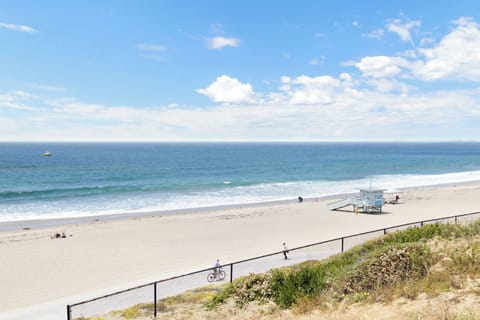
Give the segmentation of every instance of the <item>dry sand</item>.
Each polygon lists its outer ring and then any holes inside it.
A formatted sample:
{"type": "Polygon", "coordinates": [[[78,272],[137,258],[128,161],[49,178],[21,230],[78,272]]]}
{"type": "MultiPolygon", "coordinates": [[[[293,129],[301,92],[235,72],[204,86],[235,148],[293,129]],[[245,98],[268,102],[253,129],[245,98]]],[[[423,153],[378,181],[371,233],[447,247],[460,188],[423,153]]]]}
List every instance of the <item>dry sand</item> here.
{"type": "MultiPolygon", "coordinates": [[[[71,302],[91,298],[115,289],[121,289],[171,276],[211,267],[217,257],[224,263],[232,262],[281,250],[284,240],[291,248],[337,237],[410,222],[480,211],[480,183],[470,184],[418,188],[401,191],[399,204],[385,205],[383,214],[355,214],[351,211],[329,211],[325,205],[333,200],[308,199],[302,203],[273,204],[232,208],[221,208],[183,214],[159,215],[148,217],[107,220],[91,218],[90,222],[43,228],[34,227],[30,230],[6,231],[0,232],[0,318],[9,319],[1,316],[20,314],[22,309],[50,301],[67,301],[66,298],[77,299],[71,302]],[[55,232],[66,232],[67,239],[50,239],[55,232]]],[[[65,319],[64,313],[50,319],[65,319]]],[[[395,195],[386,195],[387,200],[395,195]]]]}

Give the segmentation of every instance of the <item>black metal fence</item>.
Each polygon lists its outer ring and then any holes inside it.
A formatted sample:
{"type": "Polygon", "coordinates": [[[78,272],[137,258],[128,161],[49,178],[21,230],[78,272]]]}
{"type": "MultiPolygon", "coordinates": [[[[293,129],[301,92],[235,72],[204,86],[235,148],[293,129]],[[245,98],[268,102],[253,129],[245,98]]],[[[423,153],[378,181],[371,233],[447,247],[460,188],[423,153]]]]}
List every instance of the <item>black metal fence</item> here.
{"type": "MultiPolygon", "coordinates": [[[[323,259],[335,254],[340,253],[366,241],[390,233],[414,227],[420,227],[427,224],[444,223],[466,224],[480,218],[480,212],[469,213],[403,224],[342,237],[289,249],[289,259],[284,259],[283,251],[275,252],[261,256],[230,263],[222,266],[226,274],[225,279],[218,282],[231,281],[237,278],[248,274],[265,272],[273,268],[291,265],[314,259],[323,259]]],[[[201,270],[153,282],[73,304],[67,305],[67,319],[70,320],[101,315],[117,310],[125,309],[140,303],[152,303],[151,312],[152,317],[157,317],[158,308],[157,304],[160,299],[182,293],[188,290],[201,287],[207,284],[207,276],[213,270],[211,268],[201,270]]]]}

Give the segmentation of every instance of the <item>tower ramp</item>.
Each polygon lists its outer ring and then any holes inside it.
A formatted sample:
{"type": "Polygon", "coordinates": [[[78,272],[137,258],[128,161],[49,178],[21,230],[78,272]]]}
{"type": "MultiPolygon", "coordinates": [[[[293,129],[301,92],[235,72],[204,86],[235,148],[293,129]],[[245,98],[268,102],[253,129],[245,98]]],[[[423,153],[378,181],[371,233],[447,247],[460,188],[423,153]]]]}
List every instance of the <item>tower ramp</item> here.
{"type": "Polygon", "coordinates": [[[343,199],[332,202],[327,204],[327,206],[329,210],[337,210],[351,205],[355,206],[356,204],[356,200],[351,198],[345,198],[347,199],[343,199]]]}

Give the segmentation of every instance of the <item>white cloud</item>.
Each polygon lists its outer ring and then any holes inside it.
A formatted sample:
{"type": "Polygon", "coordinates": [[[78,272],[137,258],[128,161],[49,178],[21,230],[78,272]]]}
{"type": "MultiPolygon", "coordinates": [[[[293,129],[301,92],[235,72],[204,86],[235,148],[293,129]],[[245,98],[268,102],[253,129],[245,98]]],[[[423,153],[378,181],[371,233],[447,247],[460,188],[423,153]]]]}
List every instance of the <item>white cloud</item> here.
{"type": "Polygon", "coordinates": [[[342,66],[349,67],[355,66],[357,62],[352,60],[348,60],[350,61],[345,61],[341,63],[342,66]]]}
{"type": "Polygon", "coordinates": [[[49,91],[54,91],[58,92],[67,90],[64,87],[52,85],[44,84],[32,83],[28,83],[25,85],[33,89],[35,89],[49,91]]]}
{"type": "Polygon", "coordinates": [[[287,76],[281,76],[280,83],[279,92],[271,92],[267,94],[265,99],[259,99],[259,94],[255,93],[251,85],[242,83],[238,80],[225,75],[218,77],[215,82],[205,89],[201,89],[195,90],[199,93],[205,95],[215,102],[227,104],[254,104],[264,106],[275,104],[286,105],[298,105],[329,104],[333,102],[336,94],[344,89],[352,86],[352,78],[350,74],[346,73],[342,73],[338,79],[328,75],[313,77],[302,75],[292,79],[287,76]]]}
{"type": "Polygon", "coordinates": [[[353,21],[352,24],[352,26],[357,27],[359,27],[359,23],[357,21],[353,21]]]}
{"type": "Polygon", "coordinates": [[[0,109],[5,108],[21,110],[37,110],[38,108],[29,105],[24,102],[28,101],[36,98],[36,96],[30,93],[20,90],[15,91],[3,94],[0,94],[0,109]]]}
{"type": "Polygon", "coordinates": [[[309,88],[331,88],[336,87],[339,85],[339,81],[336,79],[328,75],[319,76],[315,77],[311,77],[304,75],[302,75],[293,80],[293,83],[302,85],[309,88]]]}
{"type": "Polygon", "coordinates": [[[35,98],[35,95],[34,95],[29,92],[28,92],[21,90],[18,90],[3,94],[0,94],[0,101],[19,101],[27,99],[35,98]]]}
{"type": "Polygon", "coordinates": [[[213,102],[218,102],[235,104],[246,103],[250,104],[252,103],[256,103],[257,99],[255,98],[255,94],[251,85],[242,83],[238,80],[230,77],[226,75],[218,76],[217,79],[205,89],[198,89],[195,91],[210,98],[213,102]]]}
{"type": "Polygon", "coordinates": [[[92,114],[96,113],[97,114],[101,111],[102,111],[104,107],[102,105],[98,104],[73,103],[72,103],[61,106],[62,107],[55,110],[59,111],[77,114],[92,114]]]}
{"type": "Polygon", "coordinates": [[[18,90],[13,92],[13,95],[18,98],[23,100],[26,99],[30,99],[35,97],[34,95],[28,92],[22,90],[18,90]]]}
{"type": "Polygon", "coordinates": [[[11,24],[0,22],[0,28],[8,29],[9,30],[22,32],[29,33],[35,33],[39,31],[29,26],[25,25],[11,24]]]}
{"type": "Polygon", "coordinates": [[[382,29],[377,29],[365,34],[363,34],[363,37],[374,39],[379,39],[383,38],[384,34],[384,30],[382,29]]]}
{"type": "MultiPolygon", "coordinates": [[[[428,45],[429,48],[421,47],[399,53],[395,56],[370,56],[364,57],[354,64],[362,73],[364,77],[381,78],[401,77],[405,79],[415,79],[425,81],[448,80],[480,82],[480,25],[472,19],[467,17],[462,17],[457,20],[453,21],[454,29],[447,34],[437,43],[431,38],[423,38],[420,45],[428,45]]],[[[390,29],[395,30],[406,42],[411,40],[409,30],[420,25],[420,21],[411,21],[403,24],[398,20],[393,20],[390,25],[390,29]],[[397,31],[393,26],[398,27],[397,31]]],[[[346,66],[353,65],[352,61],[342,64],[346,66]]],[[[370,81],[370,83],[381,83],[385,84],[388,82],[380,82],[370,81]]],[[[382,84],[382,88],[389,87],[382,84]]]]}
{"type": "Polygon", "coordinates": [[[0,100],[0,109],[4,108],[20,110],[36,110],[38,109],[21,103],[15,102],[4,101],[0,100]]]}
{"type": "MultiPolygon", "coordinates": [[[[411,31],[421,26],[421,22],[418,20],[410,20],[403,22],[399,19],[391,19],[385,26],[387,30],[398,35],[402,41],[409,42],[414,45],[412,40],[411,31]]],[[[379,28],[371,31],[371,32],[362,35],[363,37],[373,39],[383,39],[385,31],[383,28],[379,28]]]]}
{"type": "Polygon", "coordinates": [[[212,49],[221,49],[228,46],[232,47],[236,47],[240,44],[240,40],[236,38],[228,38],[220,36],[218,36],[213,38],[207,39],[207,48],[212,49]]]}
{"type": "Polygon", "coordinates": [[[416,27],[420,27],[421,23],[420,21],[416,20],[409,21],[402,23],[403,22],[399,19],[394,19],[389,22],[386,27],[390,31],[397,34],[400,38],[402,41],[413,43],[410,32],[410,30],[416,27]]]}
{"type": "MultiPolygon", "coordinates": [[[[198,89],[197,92],[208,96],[212,101],[227,104],[255,104],[263,107],[273,105],[291,106],[320,105],[334,104],[337,99],[343,99],[346,97],[353,97],[361,93],[357,87],[362,84],[354,79],[350,73],[341,73],[338,78],[326,75],[311,77],[306,75],[302,75],[292,79],[288,76],[281,76],[280,81],[279,92],[264,93],[265,99],[258,99],[259,94],[254,93],[253,87],[249,84],[244,84],[237,80],[229,77],[225,75],[220,77],[206,89],[198,89]]],[[[394,79],[370,78],[364,84],[374,88],[381,93],[394,92],[400,93],[404,95],[409,93],[412,87],[394,79]]]]}
{"type": "Polygon", "coordinates": [[[347,82],[352,82],[352,76],[348,73],[341,73],[339,77],[339,79],[344,81],[347,82]]]}
{"type": "Polygon", "coordinates": [[[445,79],[480,81],[480,25],[470,18],[463,17],[453,22],[456,28],[440,40],[438,44],[428,49],[424,48],[419,49],[419,54],[425,59],[416,61],[412,63],[412,73],[417,77],[421,79],[430,81],[434,80],[445,79]]]}
{"type": "MultiPolygon", "coordinates": [[[[267,140],[280,141],[311,140],[315,141],[358,140],[450,140],[467,136],[471,139],[480,139],[479,133],[462,125],[467,121],[480,120],[480,89],[443,91],[437,90],[429,93],[415,92],[403,95],[397,80],[371,78],[356,80],[352,74],[343,73],[337,78],[325,75],[311,77],[304,75],[296,77],[282,76],[280,81],[285,90],[263,94],[269,98],[264,102],[229,104],[224,100],[233,99],[228,93],[243,92],[237,95],[251,98],[235,100],[251,100],[255,95],[252,87],[228,76],[220,76],[215,82],[219,88],[198,89],[214,96],[220,104],[201,108],[176,106],[154,107],[114,106],[84,102],[69,98],[47,101],[52,108],[40,108],[21,111],[21,121],[3,116],[0,121],[6,127],[0,126],[1,139],[33,141],[45,140],[78,141],[215,141],[223,140],[237,141],[252,141],[267,140]],[[370,83],[371,87],[362,88],[361,81],[370,83]]],[[[11,93],[0,95],[14,104],[25,98],[21,94],[11,93]]]]}
{"type": "Polygon", "coordinates": [[[364,76],[379,78],[386,77],[391,77],[399,74],[403,70],[399,67],[407,64],[406,60],[398,57],[378,56],[368,56],[362,58],[355,66],[361,71],[364,76]]]}
{"type": "Polygon", "coordinates": [[[157,61],[164,61],[165,57],[161,54],[169,50],[169,47],[168,47],[164,45],[156,44],[152,44],[140,43],[136,45],[136,48],[140,50],[140,54],[139,55],[144,58],[151,59],[157,61]]]}
{"type": "Polygon", "coordinates": [[[425,38],[422,38],[420,41],[420,47],[426,47],[424,46],[430,45],[435,43],[435,39],[431,38],[427,38],[429,37],[425,38]]]}
{"type": "Polygon", "coordinates": [[[291,82],[291,78],[287,76],[281,76],[281,77],[280,79],[282,83],[289,83],[291,82]]]}
{"type": "Polygon", "coordinates": [[[340,86],[340,81],[330,76],[325,76],[311,77],[302,75],[291,81],[295,85],[289,94],[288,103],[295,105],[312,104],[328,104],[334,102],[334,92],[336,88],[340,86]]]}
{"type": "Polygon", "coordinates": [[[403,96],[408,95],[411,90],[415,89],[414,87],[407,84],[396,79],[375,78],[367,79],[367,84],[373,87],[376,92],[383,93],[398,93],[403,96]]]}

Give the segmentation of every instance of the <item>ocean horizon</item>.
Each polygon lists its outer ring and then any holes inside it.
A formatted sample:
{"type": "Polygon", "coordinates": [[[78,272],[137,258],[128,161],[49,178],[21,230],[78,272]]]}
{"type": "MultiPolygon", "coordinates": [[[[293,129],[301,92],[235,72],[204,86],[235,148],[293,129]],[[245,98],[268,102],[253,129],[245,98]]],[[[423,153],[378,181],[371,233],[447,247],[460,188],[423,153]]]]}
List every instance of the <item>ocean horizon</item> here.
{"type": "Polygon", "coordinates": [[[71,143],[49,142],[21,143],[9,142],[0,145],[0,222],[36,219],[69,218],[103,215],[166,211],[289,200],[301,196],[305,198],[326,197],[355,192],[360,188],[371,187],[384,189],[392,193],[404,188],[453,183],[480,181],[480,142],[392,143],[383,142],[303,143],[91,143],[71,143]],[[48,150],[52,156],[41,156],[48,150]]]}

